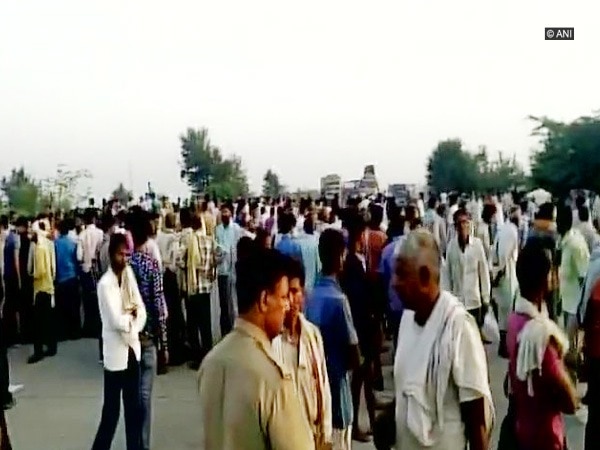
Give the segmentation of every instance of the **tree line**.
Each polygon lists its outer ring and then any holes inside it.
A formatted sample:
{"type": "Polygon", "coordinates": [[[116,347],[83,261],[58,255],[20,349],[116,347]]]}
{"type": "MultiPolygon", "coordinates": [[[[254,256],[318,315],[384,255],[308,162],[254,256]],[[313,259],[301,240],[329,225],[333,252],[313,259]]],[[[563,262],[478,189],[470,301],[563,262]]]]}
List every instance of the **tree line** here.
{"type": "Polygon", "coordinates": [[[454,191],[468,193],[474,192],[482,194],[491,192],[543,188],[557,197],[566,197],[572,189],[585,189],[600,193],[600,115],[581,117],[571,122],[560,122],[544,117],[530,117],[533,123],[532,135],[539,137],[539,146],[530,154],[530,164],[531,172],[527,175],[514,156],[508,158],[504,152],[498,152],[496,158],[492,158],[484,145],[476,151],[470,151],[464,147],[460,139],[451,139],[440,141],[428,158],[427,167],[427,182],[430,190],[434,192],[445,192],[454,191]]]}
{"type": "MultiPolygon", "coordinates": [[[[542,188],[559,197],[567,195],[572,189],[586,189],[600,193],[600,115],[581,117],[571,122],[562,122],[543,117],[530,117],[534,124],[532,134],[539,138],[539,147],[531,153],[531,171],[528,175],[514,157],[502,152],[491,154],[485,146],[481,146],[475,151],[467,150],[460,139],[447,139],[439,142],[429,156],[426,169],[428,188],[434,192],[486,193],[490,192],[542,188]]],[[[194,195],[208,194],[214,198],[235,198],[249,194],[248,180],[240,157],[236,155],[225,156],[219,147],[212,143],[207,128],[189,128],[180,136],[181,178],[186,181],[194,195]]],[[[46,208],[68,210],[90,196],[90,192],[81,192],[81,182],[92,177],[88,171],[72,169],[65,165],[59,165],[54,176],[41,180],[35,180],[23,167],[15,168],[0,180],[0,186],[4,199],[4,208],[21,214],[32,215],[46,208]]],[[[275,171],[269,168],[263,178],[262,195],[276,197],[286,193],[286,188],[275,171]]],[[[125,204],[133,198],[133,194],[121,182],[110,195],[125,204]]]]}

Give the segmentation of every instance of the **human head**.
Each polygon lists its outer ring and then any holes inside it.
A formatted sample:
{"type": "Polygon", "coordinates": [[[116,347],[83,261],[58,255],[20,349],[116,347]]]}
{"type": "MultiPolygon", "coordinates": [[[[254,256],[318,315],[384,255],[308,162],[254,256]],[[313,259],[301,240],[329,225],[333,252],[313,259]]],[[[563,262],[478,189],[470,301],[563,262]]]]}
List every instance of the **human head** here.
{"type": "Polygon", "coordinates": [[[545,203],[543,203],[539,208],[535,216],[536,219],[539,220],[553,221],[554,219],[554,212],[555,208],[553,204],[549,202],[545,203]]]}
{"type": "Polygon", "coordinates": [[[281,234],[286,234],[291,233],[296,225],[296,218],[291,212],[286,212],[279,216],[278,223],[278,229],[281,234]]]}
{"type": "Polygon", "coordinates": [[[320,235],[319,242],[319,254],[322,265],[322,273],[326,276],[331,276],[338,275],[342,269],[346,251],[346,248],[343,235],[340,231],[333,229],[327,229],[320,235]]]}
{"type": "Polygon", "coordinates": [[[528,241],[519,254],[516,267],[517,279],[519,283],[520,292],[522,297],[532,302],[539,304],[545,297],[550,287],[549,279],[552,265],[547,251],[537,240],[528,241]]]}
{"type": "Polygon", "coordinates": [[[27,232],[29,224],[27,218],[23,217],[18,217],[15,223],[15,225],[19,234],[23,234],[27,232]]]}
{"type": "Polygon", "coordinates": [[[86,225],[88,225],[95,224],[96,220],[96,211],[92,208],[87,208],[84,214],[84,221],[86,225]]]}
{"type": "Polygon", "coordinates": [[[271,243],[272,241],[270,233],[265,229],[261,227],[257,229],[256,234],[255,241],[258,246],[266,249],[271,248],[271,243]]]}
{"type": "Polygon", "coordinates": [[[109,213],[103,215],[101,223],[102,225],[102,230],[106,233],[110,233],[113,231],[116,224],[116,221],[113,215],[109,213]]]}
{"type": "Polygon", "coordinates": [[[248,236],[244,236],[239,239],[236,247],[236,251],[238,260],[245,259],[251,255],[255,249],[257,245],[253,239],[248,236]]]}
{"type": "Polygon", "coordinates": [[[483,207],[482,214],[482,218],[483,222],[489,225],[492,223],[494,217],[495,217],[497,210],[496,205],[492,204],[485,204],[483,207]]]}
{"type": "Polygon", "coordinates": [[[428,208],[428,209],[433,210],[435,210],[436,209],[438,204],[438,200],[436,196],[433,195],[429,197],[427,202],[428,208]]]}
{"type": "Polygon", "coordinates": [[[121,233],[115,233],[111,235],[109,243],[109,255],[111,267],[114,273],[118,275],[125,269],[127,259],[128,251],[127,240],[125,235],[121,233]]]}
{"type": "Polygon", "coordinates": [[[306,214],[305,219],[303,225],[303,229],[305,233],[309,235],[313,235],[315,231],[316,222],[315,218],[315,214],[311,212],[310,212],[306,214]]]}
{"type": "Polygon", "coordinates": [[[521,219],[521,208],[518,206],[512,206],[510,209],[509,215],[509,219],[512,223],[518,227],[520,225],[521,219]]]}
{"type": "Polygon", "coordinates": [[[290,326],[298,316],[304,310],[304,298],[305,276],[304,269],[301,263],[291,258],[290,257],[288,264],[288,274],[290,307],[286,314],[285,321],[286,328],[290,329],[290,326]]]}
{"type": "Polygon", "coordinates": [[[165,228],[171,230],[175,228],[176,226],[176,217],[174,213],[167,213],[165,217],[165,228]]]}
{"type": "Polygon", "coordinates": [[[70,228],[69,227],[69,222],[68,224],[69,219],[63,219],[58,225],[58,229],[61,236],[67,236],[69,232],[70,228]]]}
{"type": "Polygon", "coordinates": [[[563,206],[558,208],[557,215],[556,223],[557,229],[560,235],[564,236],[572,227],[573,221],[573,217],[572,210],[567,207],[563,206]]]}
{"type": "Polygon", "coordinates": [[[286,312],[289,307],[289,292],[288,269],[289,259],[275,250],[257,248],[245,259],[238,260],[236,264],[236,287],[238,302],[238,308],[240,316],[262,329],[270,341],[282,332],[286,312]]]}
{"type": "Polygon", "coordinates": [[[348,231],[348,248],[350,252],[355,253],[363,253],[363,246],[366,226],[361,217],[357,217],[349,224],[348,231]]]}
{"type": "Polygon", "coordinates": [[[585,206],[581,206],[578,211],[579,218],[580,222],[585,223],[589,221],[590,215],[589,208],[585,206]]]}
{"type": "Polygon", "coordinates": [[[372,229],[379,230],[381,226],[383,219],[383,208],[379,205],[371,203],[369,206],[369,213],[370,217],[369,226],[372,229]]]}
{"type": "Polygon", "coordinates": [[[182,208],[180,211],[180,224],[182,229],[190,228],[191,226],[191,214],[189,208],[182,208]]]}
{"type": "Polygon", "coordinates": [[[135,248],[138,248],[144,245],[148,240],[150,236],[151,226],[149,218],[146,212],[140,209],[136,209],[131,212],[129,219],[130,230],[134,244],[135,248]]]}
{"type": "Polygon", "coordinates": [[[453,220],[459,239],[465,242],[467,241],[470,233],[470,220],[469,213],[464,209],[458,209],[454,214],[453,220]]]}
{"type": "Polygon", "coordinates": [[[432,234],[424,229],[419,229],[409,233],[400,250],[396,263],[395,271],[392,282],[395,289],[403,300],[406,308],[413,311],[417,314],[429,311],[439,295],[440,269],[441,260],[439,248],[432,234]]]}
{"type": "Polygon", "coordinates": [[[229,205],[225,203],[221,205],[221,221],[224,226],[228,226],[230,224],[232,213],[232,207],[229,205]]]}
{"type": "Polygon", "coordinates": [[[192,230],[197,231],[201,229],[203,225],[203,221],[202,216],[198,213],[196,213],[192,215],[191,220],[191,226],[192,230]]]}

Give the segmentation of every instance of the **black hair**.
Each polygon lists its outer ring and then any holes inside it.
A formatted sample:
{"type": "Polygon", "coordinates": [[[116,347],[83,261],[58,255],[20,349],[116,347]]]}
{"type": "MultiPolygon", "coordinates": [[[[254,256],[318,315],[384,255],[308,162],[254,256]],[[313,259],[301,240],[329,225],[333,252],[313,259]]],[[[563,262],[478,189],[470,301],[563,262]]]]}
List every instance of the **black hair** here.
{"type": "Polygon", "coordinates": [[[102,230],[105,232],[107,232],[115,225],[116,221],[113,215],[109,213],[103,215],[101,220],[102,230]]]}
{"type": "Polygon", "coordinates": [[[337,230],[329,228],[329,229],[324,230],[319,239],[319,254],[322,265],[322,271],[324,275],[332,275],[340,269],[339,266],[341,258],[344,253],[346,248],[343,235],[337,230]]]}
{"type": "Polygon", "coordinates": [[[7,215],[4,215],[0,216],[0,226],[6,229],[8,229],[9,225],[9,218],[7,215]]]}
{"type": "Polygon", "coordinates": [[[369,210],[370,216],[369,226],[374,229],[379,229],[383,220],[383,208],[379,205],[371,203],[369,206],[369,210]]]}
{"type": "Polygon", "coordinates": [[[293,230],[296,225],[296,219],[294,215],[288,212],[286,212],[278,217],[278,230],[281,234],[285,234],[289,233],[293,230]]]}
{"type": "Polygon", "coordinates": [[[469,218],[469,214],[466,209],[460,208],[454,213],[453,218],[453,222],[456,224],[461,216],[465,216],[465,217],[469,218]]]}
{"type": "Polygon", "coordinates": [[[428,206],[429,209],[433,209],[436,208],[437,202],[437,197],[433,195],[431,196],[430,196],[427,202],[428,206]]]}
{"type": "Polygon", "coordinates": [[[236,250],[238,261],[244,259],[248,257],[253,253],[257,246],[257,243],[253,239],[248,236],[242,236],[238,241],[236,248],[236,250]]]}
{"type": "Polygon", "coordinates": [[[281,279],[287,276],[289,259],[276,250],[259,248],[255,248],[247,257],[237,261],[236,266],[236,288],[238,304],[238,309],[240,314],[248,313],[255,304],[259,302],[263,292],[267,291],[272,292],[281,279]]]}
{"type": "Polygon", "coordinates": [[[588,222],[589,220],[590,215],[589,208],[585,206],[581,206],[578,211],[579,219],[582,222],[588,222]]]}
{"type": "Polygon", "coordinates": [[[548,202],[541,205],[540,206],[537,213],[536,212],[535,218],[541,220],[549,220],[549,221],[553,220],[554,216],[554,206],[552,203],[548,202]]]}
{"type": "Polygon", "coordinates": [[[15,222],[15,226],[18,227],[23,227],[27,228],[28,226],[28,221],[26,217],[18,217],[15,222]]]}
{"type": "Polygon", "coordinates": [[[135,247],[138,247],[144,244],[148,239],[150,235],[150,221],[147,213],[140,209],[132,212],[129,217],[129,222],[130,230],[135,247]]]}
{"type": "Polygon", "coordinates": [[[521,294],[525,299],[537,294],[547,286],[548,276],[552,266],[548,253],[544,247],[536,240],[528,241],[521,251],[517,260],[516,271],[521,294]]]}
{"type": "Polygon", "coordinates": [[[486,224],[490,224],[497,211],[497,209],[495,205],[491,204],[486,204],[483,206],[482,215],[482,219],[486,224]]]}
{"type": "Polygon", "coordinates": [[[58,228],[60,235],[65,236],[67,235],[70,229],[69,227],[68,220],[69,219],[64,219],[59,223],[58,228]]]}
{"type": "Polygon", "coordinates": [[[289,258],[288,265],[288,278],[290,281],[297,278],[300,282],[300,284],[304,289],[305,285],[305,273],[303,265],[298,261],[292,258],[289,258]]]}
{"type": "Polygon", "coordinates": [[[191,227],[191,216],[190,209],[188,208],[182,208],[180,211],[180,224],[182,228],[187,228],[191,227]]]}
{"type": "Polygon", "coordinates": [[[117,252],[121,246],[127,246],[127,240],[126,236],[122,233],[114,233],[111,237],[109,243],[109,256],[112,260],[112,258],[117,252]]]}
{"type": "Polygon", "coordinates": [[[557,216],[556,223],[559,234],[563,235],[571,229],[573,224],[573,214],[571,208],[564,206],[560,206],[557,211],[557,216]]]}

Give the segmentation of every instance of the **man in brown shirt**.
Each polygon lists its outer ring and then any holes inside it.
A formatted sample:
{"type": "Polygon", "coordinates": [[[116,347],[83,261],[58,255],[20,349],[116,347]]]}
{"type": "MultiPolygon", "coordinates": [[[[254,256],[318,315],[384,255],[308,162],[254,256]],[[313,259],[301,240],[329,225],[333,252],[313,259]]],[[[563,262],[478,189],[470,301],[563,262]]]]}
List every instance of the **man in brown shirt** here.
{"type": "Polygon", "coordinates": [[[232,331],[206,356],[199,370],[199,388],[201,415],[201,433],[200,450],[314,450],[315,446],[311,429],[296,391],[292,375],[278,360],[271,346],[271,341],[282,331],[285,313],[289,306],[289,287],[287,273],[288,261],[276,250],[256,249],[251,255],[237,263],[237,289],[239,316],[232,331]]]}

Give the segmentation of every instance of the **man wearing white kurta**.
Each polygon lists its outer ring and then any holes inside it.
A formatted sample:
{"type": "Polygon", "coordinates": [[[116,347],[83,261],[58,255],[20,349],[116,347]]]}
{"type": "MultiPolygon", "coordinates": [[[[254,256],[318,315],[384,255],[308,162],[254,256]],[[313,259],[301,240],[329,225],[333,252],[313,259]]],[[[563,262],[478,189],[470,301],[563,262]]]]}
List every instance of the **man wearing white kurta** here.
{"type": "Polygon", "coordinates": [[[495,297],[498,305],[498,322],[501,335],[501,340],[499,348],[499,354],[503,357],[508,357],[505,346],[508,315],[512,310],[515,299],[518,292],[518,283],[516,273],[516,264],[518,256],[519,246],[519,235],[518,231],[519,217],[519,208],[513,208],[509,221],[503,224],[499,230],[496,246],[493,251],[496,252],[498,264],[495,277],[496,283],[495,297]]]}
{"type": "Polygon", "coordinates": [[[447,252],[447,269],[450,292],[461,301],[469,313],[473,315],[479,325],[483,324],[483,315],[482,306],[485,310],[489,306],[491,290],[489,267],[483,244],[479,238],[469,235],[470,223],[467,212],[463,210],[459,210],[456,215],[456,235],[450,243],[447,252]]]}
{"type": "Polygon", "coordinates": [[[432,235],[424,230],[417,230],[410,233],[404,242],[397,260],[395,286],[406,308],[400,324],[398,344],[394,364],[396,441],[395,450],[463,450],[467,447],[472,450],[489,449],[489,438],[494,416],[494,410],[488,378],[486,357],[477,324],[458,299],[448,292],[440,291],[440,255],[432,235]]]}

